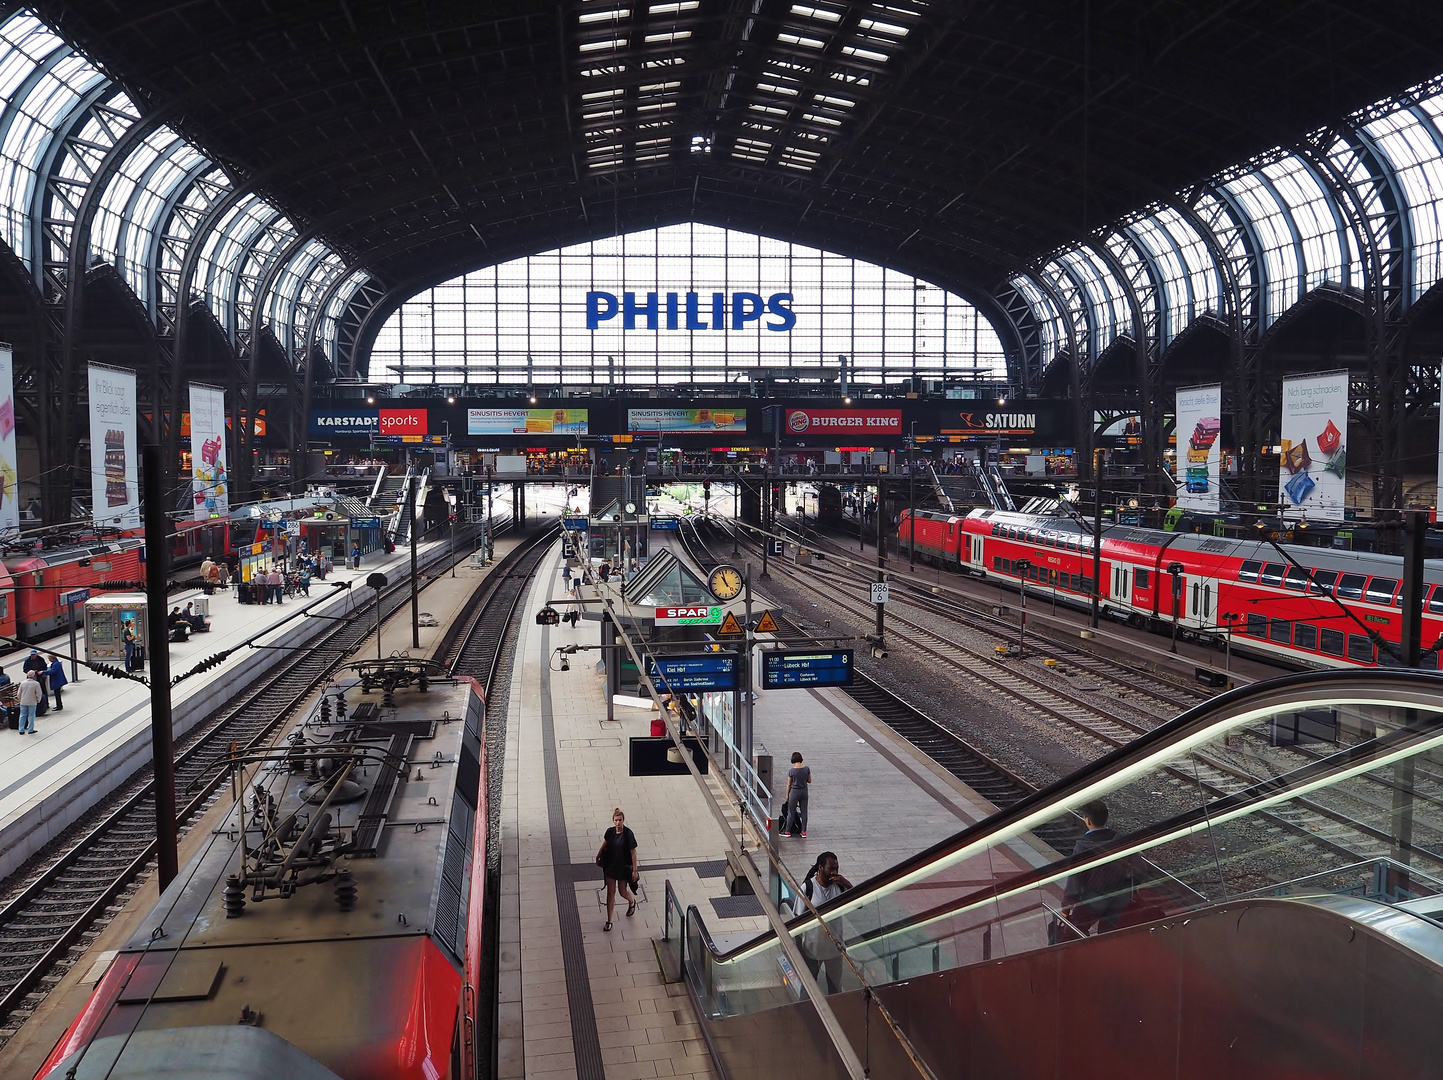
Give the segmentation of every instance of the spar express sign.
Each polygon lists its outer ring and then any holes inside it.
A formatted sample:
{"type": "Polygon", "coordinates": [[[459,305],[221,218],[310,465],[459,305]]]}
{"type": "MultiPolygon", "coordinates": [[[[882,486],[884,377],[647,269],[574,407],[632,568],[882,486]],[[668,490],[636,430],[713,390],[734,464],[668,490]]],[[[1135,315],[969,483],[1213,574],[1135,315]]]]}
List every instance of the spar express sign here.
{"type": "Polygon", "coordinates": [[[760,293],[737,291],[730,293],[715,291],[707,295],[696,292],[646,292],[642,301],[635,292],[623,292],[620,297],[611,292],[596,290],[586,293],[586,328],[593,331],[618,318],[622,330],[743,330],[758,324],[773,332],[788,332],[796,325],[796,316],[789,306],[793,301],[793,293],[779,291],[764,298],[760,293]]]}
{"type": "Polygon", "coordinates": [[[793,435],[824,435],[831,434],[899,436],[902,431],[902,411],[898,409],[870,410],[839,410],[789,409],[786,415],[786,430],[793,435]]]}

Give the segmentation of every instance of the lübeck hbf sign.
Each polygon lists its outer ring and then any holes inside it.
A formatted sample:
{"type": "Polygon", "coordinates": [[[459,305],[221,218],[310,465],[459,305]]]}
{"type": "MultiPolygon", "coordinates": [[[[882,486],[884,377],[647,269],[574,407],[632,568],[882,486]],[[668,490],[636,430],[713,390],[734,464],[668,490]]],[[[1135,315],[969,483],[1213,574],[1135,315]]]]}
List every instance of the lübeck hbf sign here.
{"type": "Polygon", "coordinates": [[[588,330],[597,330],[602,324],[621,316],[621,329],[676,330],[744,330],[755,322],[774,332],[788,332],[796,325],[796,314],[789,308],[794,294],[779,292],[766,297],[752,292],[712,292],[708,297],[696,292],[646,292],[642,301],[635,292],[623,292],[620,298],[608,291],[589,291],[586,295],[586,325],[588,330]]]}

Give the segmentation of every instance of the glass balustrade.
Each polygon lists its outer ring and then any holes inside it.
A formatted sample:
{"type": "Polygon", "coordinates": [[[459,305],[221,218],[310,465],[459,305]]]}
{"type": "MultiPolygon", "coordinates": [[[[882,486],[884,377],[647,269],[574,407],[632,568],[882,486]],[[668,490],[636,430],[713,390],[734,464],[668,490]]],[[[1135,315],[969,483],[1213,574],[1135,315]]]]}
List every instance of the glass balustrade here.
{"type": "MultiPolygon", "coordinates": [[[[1000,812],[873,880],[790,922],[788,930],[824,992],[832,993],[904,979],[1137,926],[1245,897],[1339,893],[1399,904],[1443,894],[1443,677],[1425,672],[1310,673],[1255,685],[1213,700],[1004,812],[1000,812]],[[1098,832],[1082,842],[1084,807],[1104,802],[1115,837],[1098,832]]],[[[795,1001],[803,994],[791,962],[770,933],[723,954],[717,951],[695,906],[685,920],[685,966],[692,988],[710,1017],[732,1016],[795,1001]]]]}

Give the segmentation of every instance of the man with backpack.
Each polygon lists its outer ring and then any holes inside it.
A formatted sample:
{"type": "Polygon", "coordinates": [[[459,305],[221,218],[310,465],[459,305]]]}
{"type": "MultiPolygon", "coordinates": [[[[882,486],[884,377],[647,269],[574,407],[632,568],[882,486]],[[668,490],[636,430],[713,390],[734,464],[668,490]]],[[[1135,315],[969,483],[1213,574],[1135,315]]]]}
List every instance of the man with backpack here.
{"type": "MultiPolygon", "coordinates": [[[[1118,929],[1121,916],[1131,904],[1134,888],[1133,874],[1129,861],[1124,858],[1092,866],[1070,876],[1064,888],[1064,912],[1071,923],[1085,935],[1096,924],[1099,934],[1118,929]]],[[[1076,856],[1112,845],[1118,838],[1118,834],[1107,826],[1110,811],[1105,803],[1099,800],[1087,804],[1081,811],[1087,832],[1076,842],[1072,855],[1076,856]]]]}
{"type": "MultiPolygon", "coordinates": [[[[819,908],[852,887],[852,883],[839,872],[839,859],[833,851],[823,851],[807,874],[801,886],[801,895],[795,898],[793,908],[795,915],[800,916],[809,912],[808,900],[813,908],[819,908]]],[[[819,927],[805,933],[799,941],[809,966],[825,992],[835,992],[840,989],[843,965],[840,952],[824,930],[819,927]],[[821,977],[825,972],[825,983],[821,977]]],[[[839,921],[829,925],[834,934],[841,934],[841,925],[839,921]]]]}

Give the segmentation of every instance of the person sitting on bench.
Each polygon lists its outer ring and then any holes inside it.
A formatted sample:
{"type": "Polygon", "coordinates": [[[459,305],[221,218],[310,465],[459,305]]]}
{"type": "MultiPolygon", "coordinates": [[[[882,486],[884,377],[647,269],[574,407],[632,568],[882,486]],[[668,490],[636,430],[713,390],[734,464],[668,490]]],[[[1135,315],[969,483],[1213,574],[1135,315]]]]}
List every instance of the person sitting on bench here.
{"type": "Polygon", "coordinates": [[[186,620],[189,625],[191,632],[201,633],[210,631],[210,624],[203,614],[194,609],[193,603],[188,602],[183,613],[186,620]]]}
{"type": "Polygon", "coordinates": [[[173,608],[167,619],[171,642],[187,642],[190,630],[190,625],[178,606],[173,608]]]}

